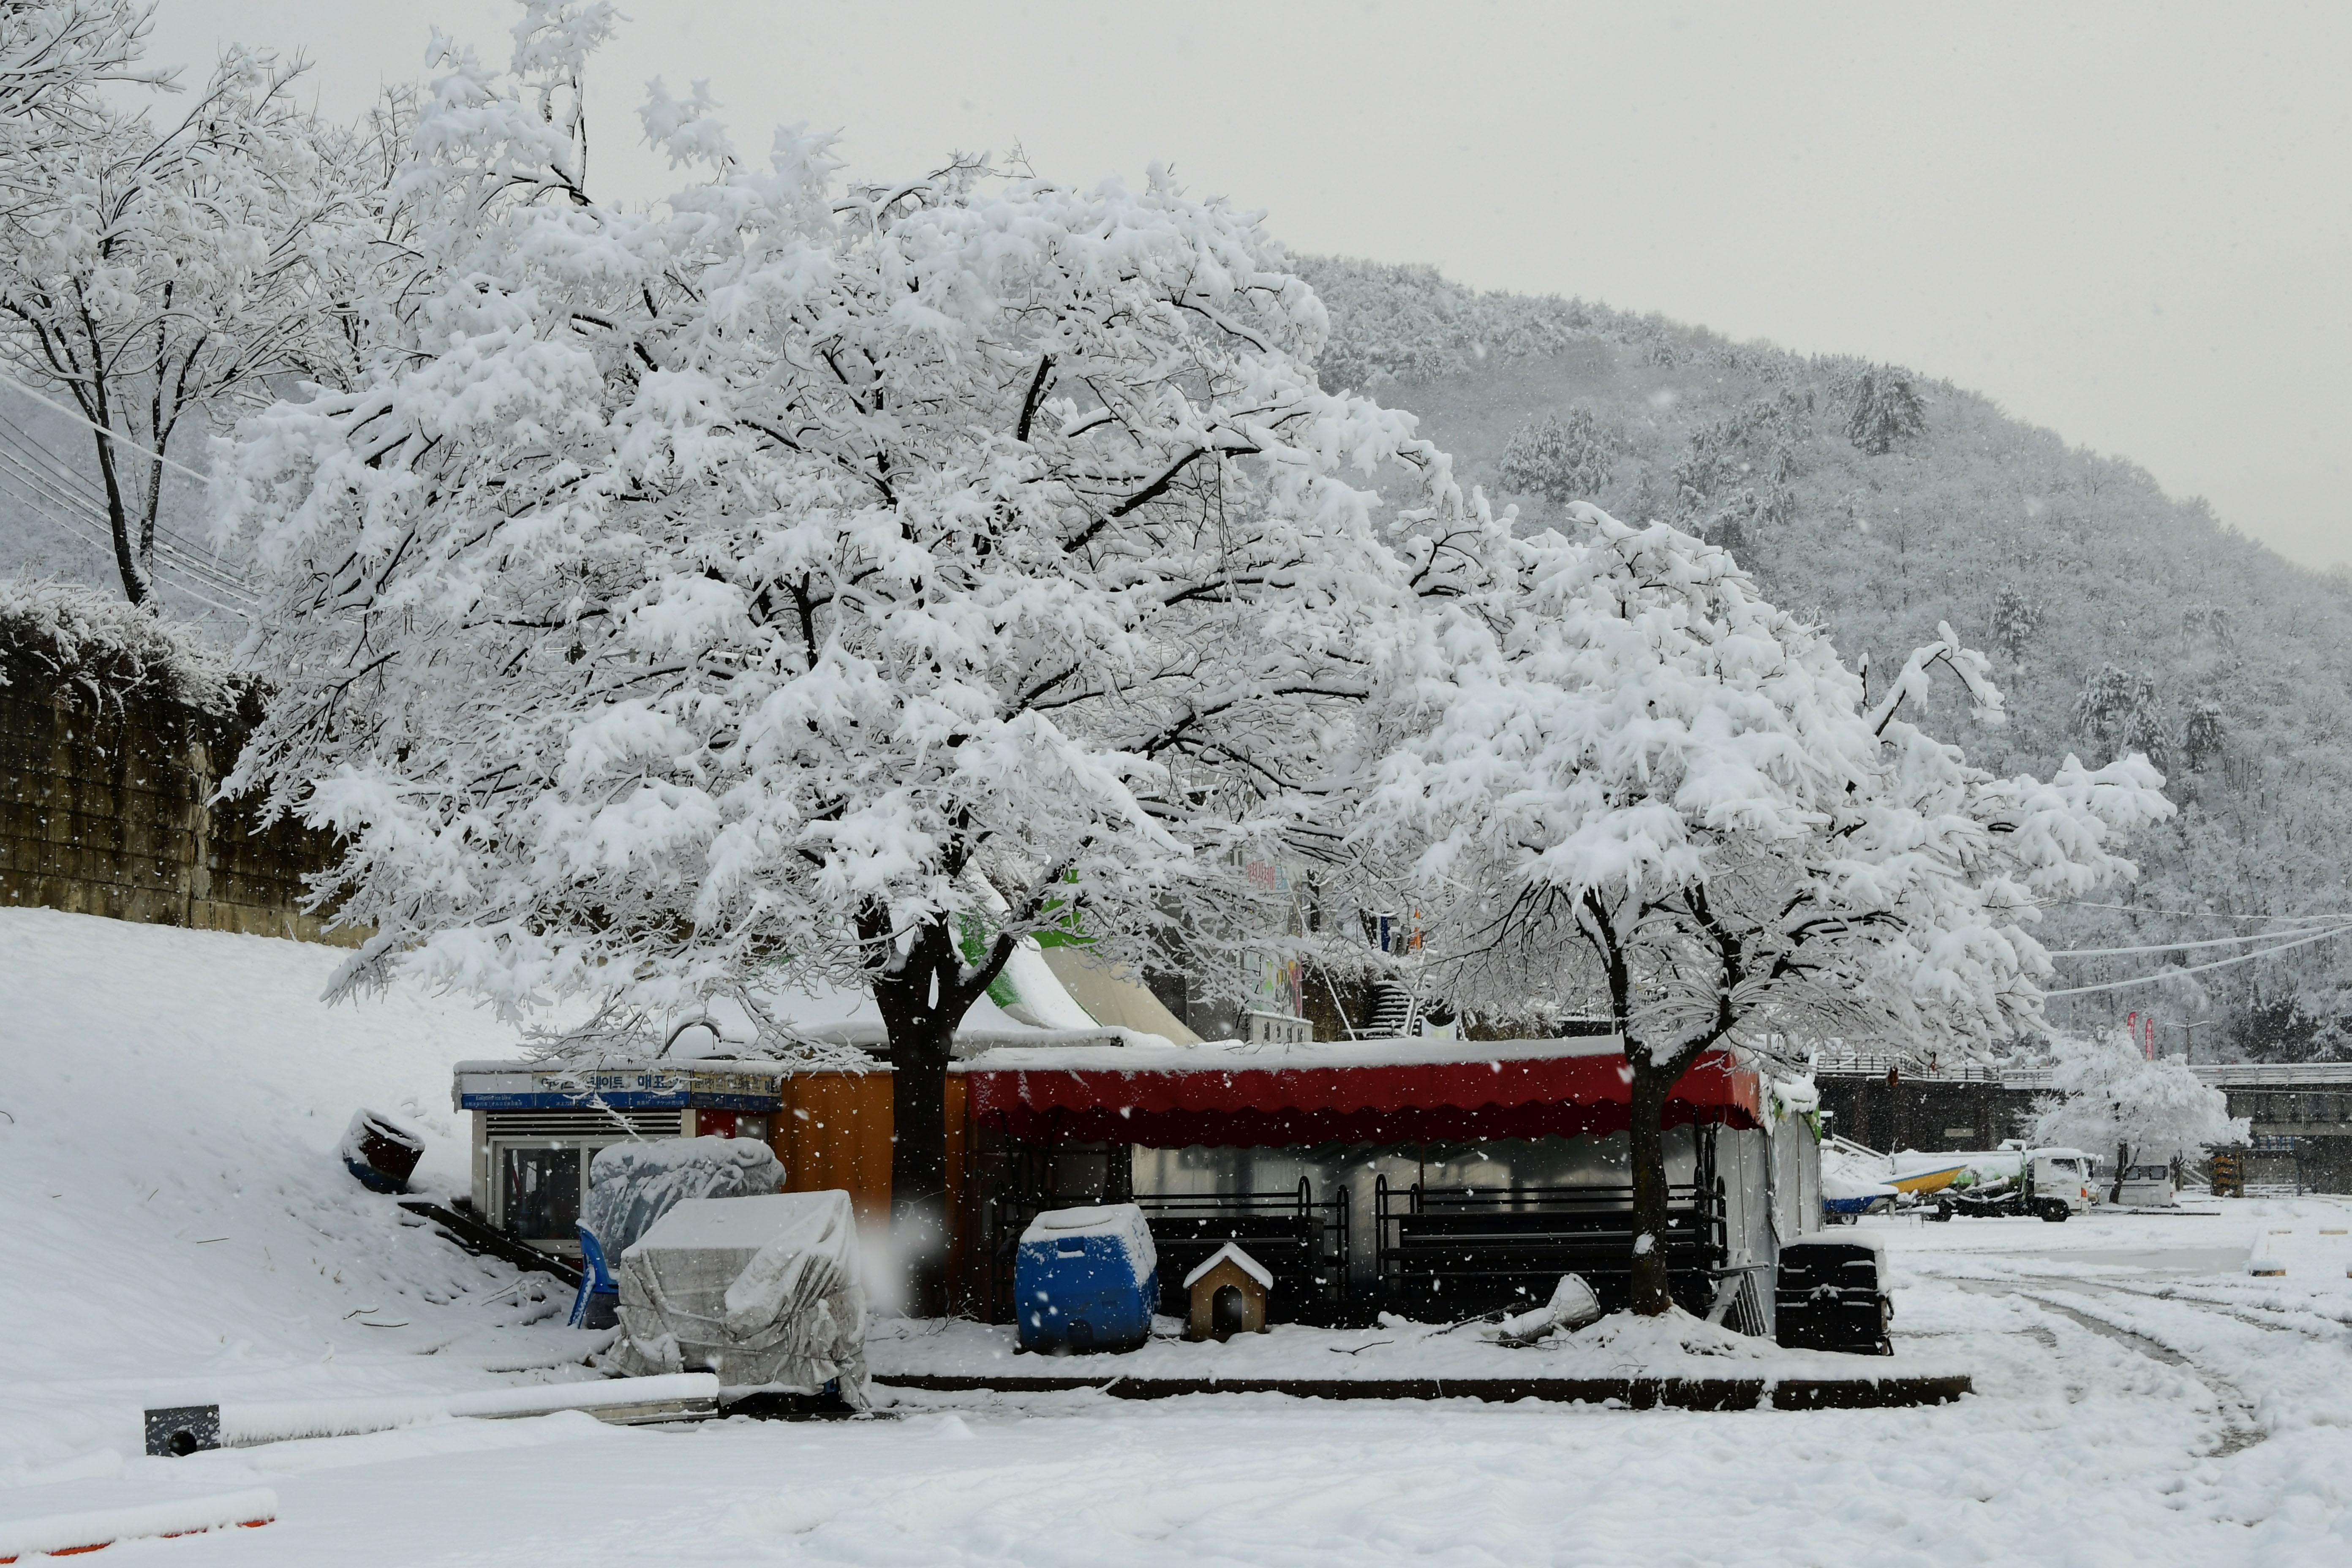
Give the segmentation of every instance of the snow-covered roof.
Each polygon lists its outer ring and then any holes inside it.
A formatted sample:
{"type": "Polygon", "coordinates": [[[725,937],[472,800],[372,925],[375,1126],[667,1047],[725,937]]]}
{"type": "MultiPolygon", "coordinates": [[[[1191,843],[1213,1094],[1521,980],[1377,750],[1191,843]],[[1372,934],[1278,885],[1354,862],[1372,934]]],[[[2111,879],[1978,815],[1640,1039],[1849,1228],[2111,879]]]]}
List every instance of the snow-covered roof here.
{"type": "Polygon", "coordinates": [[[1222,1247],[1187,1274],[1181,1283],[1187,1290],[1223,1262],[1230,1261],[1265,1289],[1271,1290],[1275,1282],[1270,1271],[1237,1245],[1230,1242],[1222,1247]]]}
{"type": "Polygon", "coordinates": [[[1152,1037],[1135,1035],[1120,1045],[1092,1046],[1075,1039],[1041,1050],[1027,1042],[1006,1042],[955,1064],[953,1070],[971,1072],[1043,1070],[1146,1072],[1265,1071],[1314,1068],[1469,1064],[1617,1055],[1622,1047],[1614,1037],[1584,1037],[1543,1040],[1472,1041],[1414,1037],[1281,1043],[1225,1040],[1181,1047],[1152,1037]]]}
{"type": "Polygon", "coordinates": [[[499,1074],[653,1073],[710,1075],[741,1075],[773,1079],[800,1069],[801,1065],[761,1056],[688,1058],[660,1058],[628,1055],[597,1056],[578,1058],[517,1058],[461,1060],[452,1068],[457,1074],[499,1074]]]}

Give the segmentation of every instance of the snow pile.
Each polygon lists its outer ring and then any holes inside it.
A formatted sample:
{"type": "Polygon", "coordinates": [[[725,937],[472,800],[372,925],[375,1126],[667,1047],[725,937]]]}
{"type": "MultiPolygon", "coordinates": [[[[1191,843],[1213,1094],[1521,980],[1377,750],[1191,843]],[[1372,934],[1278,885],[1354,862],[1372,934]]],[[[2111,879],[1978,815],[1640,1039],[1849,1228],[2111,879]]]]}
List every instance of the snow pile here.
{"type": "Polygon", "coordinates": [[[101,1510],[0,1523],[0,1563],[14,1563],[21,1556],[41,1553],[73,1555],[120,1542],[146,1538],[187,1536],[216,1530],[267,1524],[277,1517],[278,1498],[269,1489],[256,1489],[214,1497],[173,1500],[138,1507],[101,1510]]]}
{"type": "Polygon", "coordinates": [[[1645,1372],[1692,1370],[1685,1364],[1693,1358],[1745,1362],[1789,1361],[1791,1353],[1767,1341],[1712,1324],[1675,1306],[1662,1316],[1645,1317],[1628,1312],[1613,1313],[1568,1337],[1564,1349],[1574,1352],[1601,1355],[1614,1363],[1636,1365],[1645,1372]]]}
{"type": "Polygon", "coordinates": [[[786,1179],[783,1166],[767,1145],[753,1140],[713,1137],[622,1142],[599,1151],[593,1163],[581,1220],[594,1233],[609,1262],[616,1259],[676,1205],[686,1200],[735,1197],[776,1193],[786,1179]]]}

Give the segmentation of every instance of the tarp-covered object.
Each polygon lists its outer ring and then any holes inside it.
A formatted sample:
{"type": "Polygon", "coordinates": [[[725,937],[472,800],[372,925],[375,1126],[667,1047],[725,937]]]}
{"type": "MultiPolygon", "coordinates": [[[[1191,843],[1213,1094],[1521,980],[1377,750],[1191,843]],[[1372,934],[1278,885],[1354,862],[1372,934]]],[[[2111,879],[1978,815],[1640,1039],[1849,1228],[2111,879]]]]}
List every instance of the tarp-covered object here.
{"type": "Polygon", "coordinates": [[[624,1142],[599,1151],[591,1166],[589,1189],[580,1216],[596,1237],[608,1259],[619,1257],[677,1204],[692,1199],[736,1197],[776,1193],[785,1182],[785,1169],[768,1146],[755,1140],[709,1137],[624,1142]]]}
{"type": "MultiPolygon", "coordinates": [[[[992,1050],[954,1068],[965,1078],[972,1120],[1027,1140],[1108,1141],[1153,1147],[1442,1142],[1619,1131],[1630,1121],[1630,1071],[1614,1039],[1495,1042],[1400,1040],[1234,1046],[992,1050]]],[[[1759,1083],[1754,1069],[1718,1051],[1699,1059],[1675,1086],[1663,1116],[1668,1126],[1704,1121],[1743,1129],[1763,1125],[1759,1083]]]]}
{"type": "Polygon", "coordinates": [[[814,1394],[835,1379],[843,1400],[862,1410],[869,1403],[864,1348],[867,1321],[850,1195],[836,1190],[681,1202],[653,1226],[620,1259],[618,1314],[625,1337],[608,1358],[613,1369],[633,1376],[707,1369],[728,1386],[762,1385],[814,1394]]]}

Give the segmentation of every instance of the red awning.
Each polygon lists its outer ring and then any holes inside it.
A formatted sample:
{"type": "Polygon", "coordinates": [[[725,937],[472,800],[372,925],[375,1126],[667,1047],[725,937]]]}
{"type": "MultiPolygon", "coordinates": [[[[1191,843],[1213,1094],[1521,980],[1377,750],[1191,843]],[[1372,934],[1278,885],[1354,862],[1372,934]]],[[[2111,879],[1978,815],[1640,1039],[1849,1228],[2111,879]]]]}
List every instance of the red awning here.
{"type": "MultiPolygon", "coordinates": [[[[985,1056],[961,1068],[973,1122],[1029,1141],[1117,1142],[1151,1147],[1308,1145],[1331,1142],[1402,1144],[1615,1132],[1630,1121],[1630,1077],[1620,1051],[1496,1058],[1264,1068],[1221,1063],[1126,1068],[1100,1065],[1108,1052],[1087,1051],[1085,1066],[1044,1067],[1045,1051],[1021,1051],[1019,1065],[993,1066],[985,1056]]],[[[1762,1125],[1758,1076],[1718,1052],[1699,1061],[1678,1082],[1665,1111],[1665,1123],[1717,1122],[1742,1129],[1762,1125]]]]}

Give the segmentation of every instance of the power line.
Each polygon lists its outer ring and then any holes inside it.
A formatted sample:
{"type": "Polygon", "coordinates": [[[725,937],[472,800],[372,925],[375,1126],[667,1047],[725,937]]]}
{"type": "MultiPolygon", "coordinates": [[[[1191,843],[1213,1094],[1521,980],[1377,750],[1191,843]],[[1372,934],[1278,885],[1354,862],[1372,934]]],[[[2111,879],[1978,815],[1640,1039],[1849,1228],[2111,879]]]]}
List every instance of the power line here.
{"type": "MultiPolygon", "coordinates": [[[[2121,947],[2049,951],[2046,955],[2053,958],[2072,958],[2116,956],[2241,945],[2268,941],[2295,932],[2273,930],[2228,937],[2190,942],[2121,947]]],[[[2306,930],[2322,922],[2317,917],[2303,922],[2306,930]]]]}
{"type": "MultiPolygon", "coordinates": [[[[43,482],[45,477],[26,466],[17,455],[0,445],[0,476],[14,479],[14,489],[52,522],[106,553],[112,552],[111,526],[102,510],[78,504],[75,499],[43,482]]],[[[219,568],[187,554],[159,535],[153,554],[153,566],[159,574],[168,572],[173,585],[193,592],[192,584],[250,604],[257,602],[247,585],[219,568]]]]}
{"type": "MultiPolygon", "coordinates": [[[[65,491],[54,476],[31,464],[16,442],[5,439],[5,419],[0,419],[0,479],[53,524],[107,556],[112,553],[111,526],[101,506],[65,491]]],[[[208,607],[234,616],[248,616],[258,603],[249,587],[217,566],[186,554],[159,532],[150,571],[160,584],[208,607]]]]}
{"type": "MultiPolygon", "coordinates": [[[[109,516],[107,500],[89,481],[13,421],[0,414],[0,446],[14,447],[21,460],[45,479],[55,499],[70,505],[78,504],[101,521],[109,516]]],[[[190,539],[159,521],[154,531],[159,543],[167,542],[201,571],[216,577],[226,589],[250,591],[243,578],[220,563],[217,550],[190,539]]]]}
{"type": "Polygon", "coordinates": [[[2315,921],[2352,920],[2352,910],[2307,912],[2297,914],[2242,914],[2224,911],[2166,909],[2076,900],[2063,900],[2049,907],[2087,909],[2117,911],[2138,915],[2242,921],[2286,921],[2305,923],[2315,921]]]}
{"type": "Polygon", "coordinates": [[[132,441],[106,426],[90,420],[77,410],[35,392],[9,377],[0,376],[0,384],[9,385],[22,395],[66,416],[117,445],[127,447],[202,482],[210,483],[209,476],[178,462],[159,452],[132,441]]]}
{"type": "Polygon", "coordinates": [[[2352,924],[2346,924],[2252,952],[2240,954],[2198,965],[2172,968],[2124,980],[2043,992],[2044,998],[2092,994],[2124,989],[2245,963],[2352,932],[2352,924]]]}

